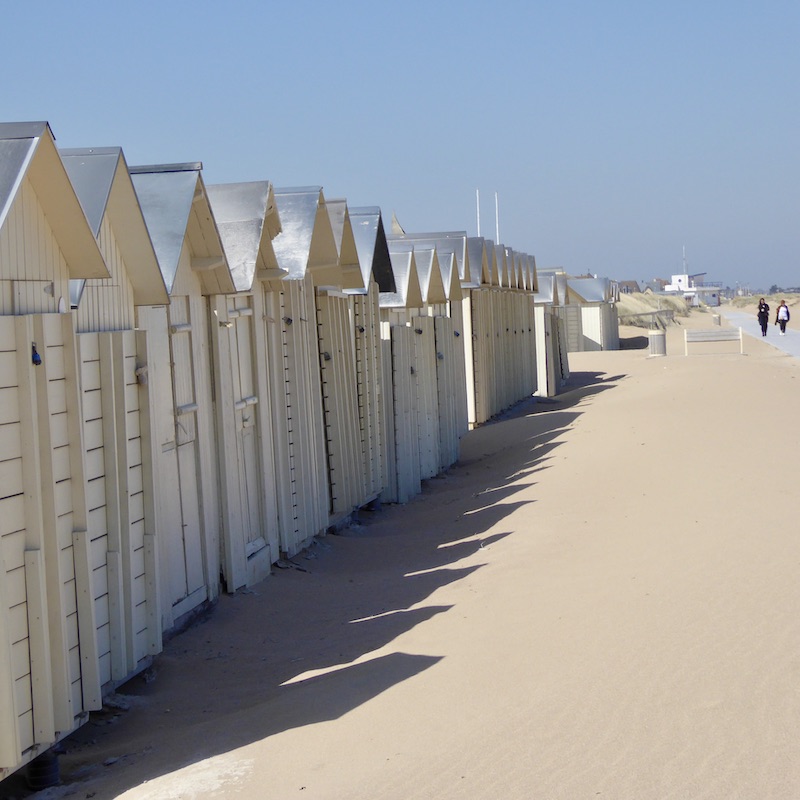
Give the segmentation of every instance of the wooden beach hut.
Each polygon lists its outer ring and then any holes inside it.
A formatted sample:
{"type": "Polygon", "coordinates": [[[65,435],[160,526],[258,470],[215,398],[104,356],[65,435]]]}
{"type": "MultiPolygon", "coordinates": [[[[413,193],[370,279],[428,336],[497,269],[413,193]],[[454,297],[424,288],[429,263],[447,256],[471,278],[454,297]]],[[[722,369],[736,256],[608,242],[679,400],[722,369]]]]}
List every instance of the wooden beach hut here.
{"type": "Polygon", "coordinates": [[[396,288],[380,208],[371,206],[349,209],[353,235],[357,250],[364,288],[346,290],[352,299],[354,309],[355,339],[358,385],[358,403],[367,497],[371,500],[379,497],[383,491],[385,480],[384,472],[386,440],[382,391],[383,371],[383,351],[379,300],[381,292],[394,292],[396,288]]]}
{"type": "Polygon", "coordinates": [[[56,149],[54,138],[47,122],[0,123],[0,554],[0,779],[23,766],[88,720],[88,712],[102,707],[95,605],[92,600],[93,566],[89,536],[79,372],[74,321],[68,309],[69,279],[107,278],[110,274],[56,149]]]}
{"type": "Polygon", "coordinates": [[[619,350],[619,325],[617,308],[618,292],[616,283],[606,278],[569,278],[567,282],[571,301],[580,307],[582,336],[580,342],[581,349],[585,351],[606,350],[619,350]]]}
{"type": "Polygon", "coordinates": [[[252,182],[207,186],[207,192],[237,293],[209,295],[217,436],[220,464],[221,538],[221,566],[224,585],[229,593],[264,579],[281,553],[278,517],[278,483],[274,458],[273,413],[269,373],[276,368],[267,345],[266,297],[285,272],[279,268],[271,240],[280,233],[280,222],[272,185],[267,181],[252,182]]]}
{"type": "Polygon", "coordinates": [[[382,340],[382,393],[385,437],[384,484],[382,499],[388,502],[405,503],[421,491],[420,451],[418,409],[418,373],[416,359],[416,335],[409,324],[412,313],[418,314],[424,303],[420,286],[413,244],[394,244],[389,250],[396,291],[380,292],[380,305],[382,340]]]}
{"type": "Polygon", "coordinates": [[[208,296],[234,294],[235,288],[202,178],[200,163],[130,167],[130,171],[170,300],[167,305],[137,308],[137,327],[147,332],[149,352],[146,374],[153,397],[151,415],[155,445],[155,474],[159,520],[158,555],[161,565],[161,609],[163,630],[171,629],[186,615],[219,595],[220,537],[219,454],[215,438],[209,329],[220,321],[209,318],[208,296]]]}
{"type": "Polygon", "coordinates": [[[339,255],[321,187],[277,188],[275,194],[282,230],[272,243],[278,264],[285,274],[267,298],[267,332],[273,369],[269,372],[273,383],[273,431],[275,439],[275,459],[279,490],[280,555],[294,555],[316,535],[328,529],[330,516],[330,497],[316,311],[315,285],[334,285],[339,277],[339,255]]]}
{"type": "Polygon", "coordinates": [[[539,277],[537,283],[537,291],[532,295],[536,333],[536,346],[537,388],[535,394],[542,397],[552,397],[559,393],[569,376],[568,355],[566,340],[565,322],[556,311],[559,304],[558,285],[554,274],[546,274],[539,277]]]}
{"type": "MultiPolygon", "coordinates": [[[[355,510],[377,498],[380,489],[367,477],[373,478],[380,463],[380,442],[364,441],[365,423],[363,402],[377,402],[377,373],[365,374],[362,368],[371,366],[359,360],[359,356],[374,364],[374,352],[379,349],[379,329],[377,325],[377,286],[373,287],[372,298],[374,309],[362,302],[358,303],[361,320],[356,322],[356,296],[352,292],[369,292],[369,275],[365,278],[361,268],[348,207],[344,198],[325,201],[338,257],[339,273],[332,285],[316,286],[316,307],[320,354],[320,363],[330,498],[330,524],[335,526],[348,519],[355,510]],[[360,338],[362,347],[356,348],[360,338]]],[[[373,429],[372,433],[379,437],[379,431],[373,429]]]]}
{"type": "Polygon", "coordinates": [[[93,586],[101,684],[111,690],[148,666],[153,655],[161,651],[161,628],[156,549],[157,522],[150,414],[152,398],[148,381],[140,381],[137,372],[148,360],[146,332],[134,330],[136,306],[163,305],[168,301],[167,291],[121,148],[62,149],[61,157],[112,276],[106,279],[79,279],[70,281],[70,294],[76,322],[88,504],[88,528],[93,564],[93,586]]]}

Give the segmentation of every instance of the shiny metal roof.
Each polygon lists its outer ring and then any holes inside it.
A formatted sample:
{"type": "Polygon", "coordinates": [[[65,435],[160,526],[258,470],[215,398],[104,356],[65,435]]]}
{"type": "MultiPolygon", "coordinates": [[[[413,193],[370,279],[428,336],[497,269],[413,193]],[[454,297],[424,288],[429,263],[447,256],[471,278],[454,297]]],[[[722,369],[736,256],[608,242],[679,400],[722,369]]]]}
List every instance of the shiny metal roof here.
{"type": "MultiPolygon", "coordinates": [[[[275,198],[281,220],[282,230],[272,243],[280,267],[287,271],[287,279],[303,279],[307,271],[315,268],[324,269],[326,275],[332,274],[332,267],[338,267],[338,254],[329,215],[325,209],[325,201],[321,186],[290,188],[275,188],[275,198]]],[[[314,284],[321,285],[316,279],[314,284]]]]}
{"type": "Polygon", "coordinates": [[[545,304],[558,304],[557,299],[557,290],[555,276],[551,274],[540,277],[538,290],[534,294],[534,302],[545,304]]]}
{"type": "Polygon", "coordinates": [[[256,182],[210,185],[206,187],[210,203],[233,279],[237,291],[250,291],[255,278],[259,255],[266,243],[271,251],[270,235],[265,226],[272,190],[269,180],[256,182]]]}
{"type": "Polygon", "coordinates": [[[379,296],[379,304],[381,308],[421,308],[424,304],[417,270],[413,245],[406,243],[393,248],[389,244],[389,250],[396,288],[395,292],[381,292],[379,296]]]}
{"type": "Polygon", "coordinates": [[[415,246],[414,251],[417,272],[423,301],[427,304],[436,304],[446,302],[447,298],[437,255],[435,247],[415,246]]]}
{"type": "Polygon", "coordinates": [[[435,247],[441,258],[442,253],[452,252],[455,256],[460,280],[464,281],[469,280],[469,257],[467,249],[467,236],[465,231],[450,231],[446,232],[416,233],[394,234],[386,237],[391,246],[392,241],[405,239],[417,243],[435,247]]]}
{"type": "Polygon", "coordinates": [[[392,292],[396,291],[390,256],[380,208],[376,206],[366,207],[349,208],[353,232],[363,276],[366,284],[370,273],[377,284],[380,292],[392,292]]]}
{"type": "Polygon", "coordinates": [[[611,294],[611,288],[609,278],[579,278],[575,279],[567,279],[568,288],[584,302],[588,303],[597,302],[606,302],[610,300],[611,294]]]}
{"type": "Polygon", "coordinates": [[[189,235],[190,214],[195,211],[202,232],[204,248],[212,253],[215,259],[219,253],[219,264],[199,273],[201,285],[205,294],[234,292],[235,288],[200,172],[203,166],[199,161],[182,164],[153,165],[129,167],[129,171],[155,250],[167,290],[172,292],[179,265],[184,241],[189,235]]]}
{"type": "Polygon", "coordinates": [[[341,275],[339,284],[342,289],[362,293],[366,292],[369,284],[370,274],[362,271],[347,203],[345,199],[326,199],[325,206],[329,217],[338,255],[338,262],[341,275]]]}
{"type": "Polygon", "coordinates": [[[469,279],[463,283],[466,288],[474,288],[480,286],[484,281],[488,266],[486,247],[486,239],[483,237],[467,237],[467,246],[469,257],[470,272],[469,279]]]}
{"type": "Polygon", "coordinates": [[[104,217],[114,178],[121,153],[121,147],[113,148],[79,149],[60,149],[59,153],[94,234],[97,238],[104,217]]]}
{"type": "Polygon", "coordinates": [[[0,139],[0,226],[2,226],[25,173],[25,167],[35,151],[36,139],[0,139]]]}

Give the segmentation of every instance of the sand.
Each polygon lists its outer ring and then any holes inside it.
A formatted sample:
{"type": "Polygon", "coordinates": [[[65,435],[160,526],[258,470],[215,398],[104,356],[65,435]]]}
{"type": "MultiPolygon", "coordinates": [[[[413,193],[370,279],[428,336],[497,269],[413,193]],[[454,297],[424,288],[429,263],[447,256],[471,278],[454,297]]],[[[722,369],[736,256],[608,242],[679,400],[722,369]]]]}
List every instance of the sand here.
{"type": "MultiPolygon", "coordinates": [[[[647,358],[648,350],[571,354],[572,389],[554,401],[529,401],[465,437],[460,465],[427,484],[422,495],[405,506],[386,506],[339,536],[328,536],[255,589],[225,597],[205,620],[170,641],[151,672],[120,689],[123,711],[108,709],[70,740],[60,763],[66,785],[38,795],[159,800],[191,798],[320,798],[341,800],[627,798],[800,798],[800,698],[800,540],[796,508],[800,363],[753,338],[741,357],[734,342],[699,346],[701,354],[683,357],[682,327],[668,330],[666,358],[647,358]]],[[[695,314],[682,324],[709,326],[709,315],[695,314]]],[[[642,330],[622,329],[623,339],[642,342],[642,330]]]]}

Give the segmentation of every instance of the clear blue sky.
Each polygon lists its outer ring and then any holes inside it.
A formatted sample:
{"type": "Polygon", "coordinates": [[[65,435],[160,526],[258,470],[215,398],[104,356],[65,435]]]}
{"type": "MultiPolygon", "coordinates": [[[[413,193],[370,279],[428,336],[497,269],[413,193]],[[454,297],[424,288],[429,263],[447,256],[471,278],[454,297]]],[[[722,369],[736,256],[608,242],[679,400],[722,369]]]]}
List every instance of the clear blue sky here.
{"type": "Polygon", "coordinates": [[[351,206],[380,205],[387,221],[394,210],[406,230],[476,230],[476,188],[481,190],[481,234],[495,238],[494,192],[498,192],[500,235],[505,244],[536,256],[538,264],[623,279],[646,279],[679,273],[685,245],[689,272],[708,272],[708,279],[754,286],[800,285],[800,8],[799,0],[663,0],[436,2],[212,2],[175,0],[44,2],[6,4],[0,36],[0,120],[49,120],[60,147],[121,145],[130,164],[203,161],[206,183],[270,179],[275,186],[321,185],[327,197],[346,197],[351,206]]]}

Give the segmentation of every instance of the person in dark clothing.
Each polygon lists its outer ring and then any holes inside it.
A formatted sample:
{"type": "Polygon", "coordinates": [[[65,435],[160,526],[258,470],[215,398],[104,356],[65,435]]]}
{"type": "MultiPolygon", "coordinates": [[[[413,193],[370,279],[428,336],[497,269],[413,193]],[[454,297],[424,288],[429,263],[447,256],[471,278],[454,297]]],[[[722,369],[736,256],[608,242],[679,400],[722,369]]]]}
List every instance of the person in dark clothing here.
{"type": "Polygon", "coordinates": [[[769,314],[770,308],[763,297],[759,300],[757,318],[762,331],[762,336],[766,336],[769,320],[769,314]]]}

